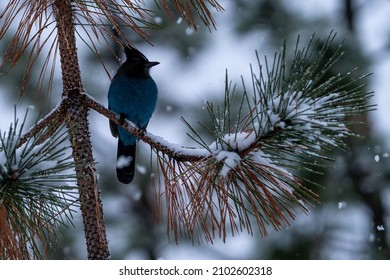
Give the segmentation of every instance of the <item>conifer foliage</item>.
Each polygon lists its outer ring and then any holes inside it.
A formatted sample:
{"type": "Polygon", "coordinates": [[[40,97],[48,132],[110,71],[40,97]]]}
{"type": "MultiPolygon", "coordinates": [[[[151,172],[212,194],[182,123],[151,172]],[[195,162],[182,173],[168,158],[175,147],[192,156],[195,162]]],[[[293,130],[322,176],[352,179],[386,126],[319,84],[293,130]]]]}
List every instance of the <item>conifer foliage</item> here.
{"type": "Polygon", "coordinates": [[[56,130],[49,139],[43,139],[44,134],[48,131],[42,131],[42,134],[36,134],[34,138],[29,138],[23,146],[18,147],[22,136],[27,114],[27,112],[21,123],[16,116],[8,131],[0,134],[0,250],[0,258],[18,259],[43,258],[56,244],[56,227],[65,226],[71,221],[73,208],[77,206],[77,189],[75,185],[76,179],[72,170],[74,166],[69,151],[68,138],[66,132],[62,129],[56,130]]]}
{"type": "Polygon", "coordinates": [[[252,216],[256,222],[262,235],[267,235],[267,229],[272,228],[278,231],[289,226],[291,220],[295,218],[298,209],[308,212],[307,206],[317,200],[317,195],[303,185],[305,178],[298,178],[299,170],[317,172],[332,159],[327,156],[332,148],[347,148],[344,140],[353,135],[350,129],[352,117],[372,108],[366,101],[372,95],[363,89],[365,76],[350,79],[354,72],[327,78],[328,72],[342,54],[342,45],[338,46],[337,50],[331,58],[325,58],[336,35],[333,31],[325,42],[313,37],[307,47],[299,47],[299,38],[297,43],[292,61],[286,61],[286,45],[280,54],[276,54],[270,64],[266,58],[263,67],[258,56],[258,73],[252,72],[250,87],[243,78],[241,93],[226,79],[225,96],[222,104],[207,103],[211,126],[203,125],[215,140],[211,144],[207,142],[188,121],[184,120],[191,132],[190,136],[200,147],[195,150],[185,149],[172,146],[169,153],[161,152],[160,148],[154,149],[158,155],[159,169],[165,179],[163,188],[158,192],[160,196],[165,196],[168,213],[168,231],[173,231],[176,240],[183,235],[191,238],[203,236],[210,242],[216,235],[225,239],[227,230],[234,234],[245,229],[252,235],[252,216]]]}

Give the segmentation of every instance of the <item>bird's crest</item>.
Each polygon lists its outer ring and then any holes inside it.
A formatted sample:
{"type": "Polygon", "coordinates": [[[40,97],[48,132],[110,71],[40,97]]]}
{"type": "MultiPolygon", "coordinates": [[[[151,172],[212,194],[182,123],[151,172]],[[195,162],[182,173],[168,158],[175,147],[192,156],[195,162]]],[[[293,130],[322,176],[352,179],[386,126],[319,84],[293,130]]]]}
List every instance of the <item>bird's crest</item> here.
{"type": "Polygon", "coordinates": [[[124,51],[128,60],[143,60],[147,62],[148,60],[142,53],[135,48],[130,45],[128,45],[124,47],[124,51]]]}

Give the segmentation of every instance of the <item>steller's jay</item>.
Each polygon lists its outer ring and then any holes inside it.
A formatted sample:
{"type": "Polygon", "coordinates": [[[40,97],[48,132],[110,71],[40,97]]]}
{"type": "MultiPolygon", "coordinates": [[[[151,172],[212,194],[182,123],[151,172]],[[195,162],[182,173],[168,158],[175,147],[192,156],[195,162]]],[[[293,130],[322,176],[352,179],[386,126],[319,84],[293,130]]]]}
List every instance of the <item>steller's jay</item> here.
{"type": "MultiPolygon", "coordinates": [[[[127,45],[124,49],[126,56],[126,61],[120,66],[112,80],[109,88],[108,97],[108,108],[119,115],[122,120],[126,119],[132,122],[141,129],[145,129],[152,115],[156,105],[158,92],[156,84],[149,74],[150,68],[160,63],[158,62],[150,62],[139,50],[127,45]]],[[[115,137],[119,137],[118,142],[116,171],[118,180],[123,183],[128,184],[133,180],[135,171],[136,137],[111,121],[110,126],[111,134],[115,137]]]]}

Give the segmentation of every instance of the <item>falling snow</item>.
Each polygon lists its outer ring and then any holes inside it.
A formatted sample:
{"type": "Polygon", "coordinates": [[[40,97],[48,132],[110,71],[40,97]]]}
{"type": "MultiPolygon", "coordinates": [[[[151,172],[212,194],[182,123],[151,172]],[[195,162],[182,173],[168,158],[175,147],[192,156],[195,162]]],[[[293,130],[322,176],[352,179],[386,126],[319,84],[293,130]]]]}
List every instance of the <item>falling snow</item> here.
{"type": "Polygon", "coordinates": [[[347,205],[346,201],[341,201],[339,202],[338,203],[338,209],[344,209],[348,206],[347,205]]]}

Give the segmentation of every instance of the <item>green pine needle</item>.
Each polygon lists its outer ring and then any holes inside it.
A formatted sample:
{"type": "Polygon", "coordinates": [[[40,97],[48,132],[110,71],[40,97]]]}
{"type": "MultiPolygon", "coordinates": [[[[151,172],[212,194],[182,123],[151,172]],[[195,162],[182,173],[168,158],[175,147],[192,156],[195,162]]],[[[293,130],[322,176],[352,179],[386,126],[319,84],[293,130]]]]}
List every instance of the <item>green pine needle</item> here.
{"type": "Polygon", "coordinates": [[[10,259],[43,258],[48,254],[47,249],[54,245],[52,240],[56,240],[56,228],[71,223],[72,213],[72,207],[77,205],[77,190],[75,186],[74,166],[70,156],[67,152],[67,138],[66,133],[59,131],[42,143],[41,138],[46,132],[31,138],[21,148],[17,148],[27,116],[27,112],[20,125],[15,112],[15,121],[10,126],[8,133],[0,132],[0,227],[1,245],[0,258],[10,259]]]}

